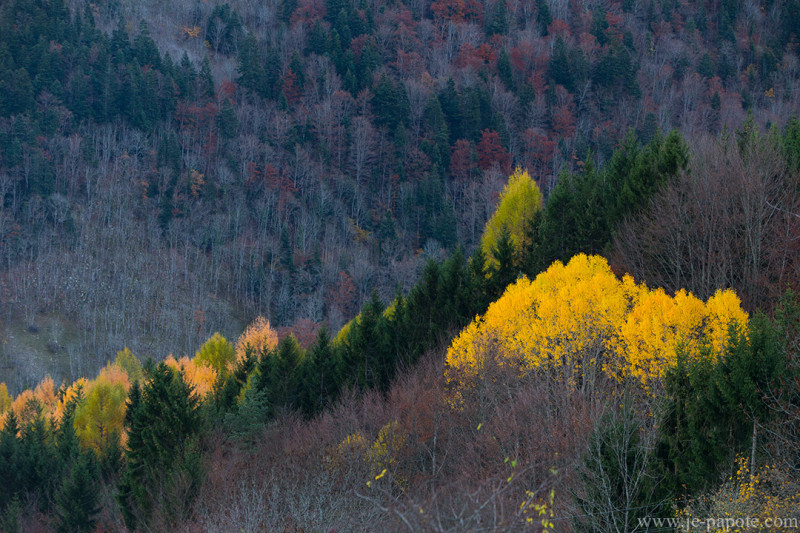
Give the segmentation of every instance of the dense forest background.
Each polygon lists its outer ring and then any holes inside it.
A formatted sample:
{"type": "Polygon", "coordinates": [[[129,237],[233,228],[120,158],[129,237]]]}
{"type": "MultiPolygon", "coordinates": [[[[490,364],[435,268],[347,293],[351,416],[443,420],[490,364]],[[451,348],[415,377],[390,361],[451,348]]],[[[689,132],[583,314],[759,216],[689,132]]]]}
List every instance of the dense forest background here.
{"type": "Polygon", "coordinates": [[[475,247],[512,166],[527,167],[547,198],[564,170],[581,173],[588,164],[603,164],[629,132],[645,144],[662,131],[678,128],[692,146],[701,136],[740,129],[749,114],[762,129],[783,124],[798,108],[798,30],[800,6],[796,1],[643,2],[497,1],[374,2],[310,1],[203,3],[42,1],[13,0],[0,7],[0,318],[3,330],[0,361],[5,379],[16,392],[50,374],[58,380],[93,373],[123,347],[154,356],[192,354],[215,330],[234,337],[257,314],[309,341],[323,321],[334,331],[352,317],[374,288],[385,302],[398,290],[408,291],[428,258],[441,259],[460,245],[469,254],[475,247]]]}

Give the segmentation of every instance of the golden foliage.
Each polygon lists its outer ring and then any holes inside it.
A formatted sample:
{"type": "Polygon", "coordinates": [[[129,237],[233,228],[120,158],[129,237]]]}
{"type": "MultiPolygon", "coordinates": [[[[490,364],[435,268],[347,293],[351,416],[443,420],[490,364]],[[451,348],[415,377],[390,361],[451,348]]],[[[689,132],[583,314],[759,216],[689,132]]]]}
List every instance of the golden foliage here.
{"type": "Polygon", "coordinates": [[[60,421],[67,403],[78,398],[80,392],[81,399],[85,399],[85,394],[89,387],[89,381],[85,378],[79,378],[64,390],[64,392],[56,409],[54,416],[55,419],[60,421]]]}
{"type": "Polygon", "coordinates": [[[34,397],[39,401],[46,413],[52,413],[55,409],[58,403],[55,385],[53,379],[48,376],[37,385],[33,392],[34,397]]]}
{"type": "Polygon", "coordinates": [[[48,420],[54,417],[58,404],[58,400],[54,383],[52,379],[48,376],[39,383],[33,390],[27,389],[18,395],[11,404],[10,409],[13,410],[18,420],[20,427],[24,426],[41,416],[48,420]]]}
{"type": "Polygon", "coordinates": [[[19,426],[21,427],[34,420],[41,414],[41,406],[35,398],[32,389],[24,389],[14,400],[11,407],[18,420],[19,426]]]}
{"type": "Polygon", "coordinates": [[[524,239],[525,231],[525,226],[542,206],[542,196],[538,187],[527,171],[517,167],[510,177],[500,197],[499,203],[492,216],[486,224],[482,238],[481,246],[489,264],[495,260],[491,251],[495,248],[504,226],[509,232],[514,246],[519,248],[524,239]]]}
{"type": "Polygon", "coordinates": [[[477,375],[490,357],[502,364],[514,364],[524,373],[541,368],[560,368],[571,385],[591,381],[600,372],[619,380],[631,377],[646,385],[652,379],[660,376],[666,364],[674,360],[678,343],[686,346],[690,353],[699,353],[699,344],[708,343],[716,355],[721,352],[731,324],[746,325],[748,318],[735,294],[729,290],[717,292],[706,304],[683,290],[671,297],[660,289],[650,290],[644,284],[637,285],[629,275],[618,280],[602,256],[576,255],[566,266],[558,261],[532,281],[522,278],[508,288],[503,296],[491,305],[485,315],[477,318],[455,338],[447,353],[447,366],[467,377],[477,375]]]}
{"type": "Polygon", "coordinates": [[[680,512],[680,517],[685,521],[697,520],[702,523],[704,530],[718,532],[726,531],[741,532],[757,529],[768,529],[772,531],[787,531],[796,530],[800,515],[800,486],[788,473],[768,464],[755,472],[751,472],[747,459],[740,456],[737,460],[737,472],[724,483],[713,493],[695,498],[680,512]],[[748,529],[746,519],[752,527],[748,529]],[[757,522],[761,526],[754,526],[757,522]]]}
{"type": "Polygon", "coordinates": [[[246,348],[249,345],[258,354],[270,351],[276,347],[278,343],[278,337],[277,333],[271,326],[269,322],[266,318],[259,316],[246,328],[236,342],[235,349],[237,360],[241,360],[244,357],[246,348]]]}
{"type": "Polygon", "coordinates": [[[393,469],[397,464],[397,458],[398,452],[406,445],[407,437],[400,429],[397,420],[385,424],[380,430],[377,437],[367,452],[367,458],[370,463],[373,473],[393,469]]]}
{"type": "Polygon", "coordinates": [[[217,378],[217,371],[211,366],[205,364],[196,357],[191,360],[185,356],[177,360],[171,355],[165,359],[165,363],[175,370],[183,372],[183,376],[186,383],[193,387],[198,396],[202,397],[212,391],[215,382],[217,378]]]}

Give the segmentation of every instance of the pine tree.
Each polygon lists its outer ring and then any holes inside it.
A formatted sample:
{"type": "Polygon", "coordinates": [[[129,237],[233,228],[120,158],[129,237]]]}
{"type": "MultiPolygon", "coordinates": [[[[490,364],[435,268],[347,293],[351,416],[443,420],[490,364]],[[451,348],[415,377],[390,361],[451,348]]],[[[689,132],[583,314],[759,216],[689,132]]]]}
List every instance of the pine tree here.
{"type": "Polygon", "coordinates": [[[271,380],[272,385],[269,396],[271,404],[275,406],[284,406],[290,409],[296,408],[299,400],[299,367],[304,357],[303,351],[294,335],[288,334],[283,337],[278,345],[274,364],[271,369],[272,373],[271,380]]]}
{"type": "Polygon", "coordinates": [[[126,524],[131,528],[146,524],[157,504],[168,516],[177,520],[190,501],[199,483],[199,471],[197,461],[197,437],[201,428],[201,420],[198,408],[199,400],[191,387],[186,384],[181,375],[162,362],[151,371],[149,379],[140,390],[136,383],[131,389],[126,420],[128,439],[126,453],[126,466],[119,487],[118,498],[126,524]],[[180,493],[175,492],[175,481],[181,479],[188,480],[188,487],[180,493]]]}
{"type": "Polygon", "coordinates": [[[72,398],[66,403],[62,417],[55,435],[56,445],[63,465],[68,466],[81,452],[80,446],[74,424],[75,418],[75,412],[78,404],[83,398],[82,390],[79,386],[76,396],[72,398]]]}
{"type": "Polygon", "coordinates": [[[213,77],[211,73],[208,57],[205,57],[202,62],[198,80],[199,80],[199,93],[200,97],[209,99],[210,100],[214,100],[216,96],[215,85],[213,77]]]}
{"type": "Polygon", "coordinates": [[[60,463],[51,435],[42,416],[38,416],[22,428],[19,443],[19,469],[20,493],[27,492],[31,495],[39,498],[40,510],[47,511],[59,477],[60,463]]]}
{"type": "Polygon", "coordinates": [[[239,47],[238,62],[238,71],[239,75],[237,82],[241,88],[250,90],[264,97],[268,88],[264,86],[267,82],[264,64],[261,59],[256,37],[252,34],[248,34],[239,47]]]}
{"type": "Polygon", "coordinates": [[[349,341],[340,363],[340,375],[346,376],[345,380],[363,390],[374,388],[378,388],[383,391],[387,390],[395,369],[388,338],[384,326],[383,316],[384,306],[374,291],[371,298],[363,307],[348,336],[349,341]]]}
{"type": "Polygon", "coordinates": [[[515,81],[513,75],[513,71],[508,52],[504,47],[498,55],[497,66],[498,74],[501,80],[509,90],[513,90],[515,87],[515,81]]]}
{"type": "Polygon", "coordinates": [[[330,335],[327,325],[323,325],[318,332],[315,342],[310,349],[303,363],[303,385],[301,389],[301,409],[306,417],[309,418],[331,403],[335,397],[339,387],[336,369],[337,364],[336,353],[330,343],[330,335]]]}
{"type": "Polygon", "coordinates": [[[509,231],[507,227],[503,226],[495,246],[492,250],[493,263],[490,269],[490,299],[493,300],[497,298],[502,294],[506,287],[515,281],[518,275],[517,262],[515,256],[515,248],[509,231]]]}
{"type": "Polygon", "coordinates": [[[771,415],[763,396],[785,372],[785,348],[778,328],[762,315],[755,315],[746,331],[732,325],[723,356],[716,360],[708,355],[690,359],[684,349],[679,352],[676,365],[668,370],[665,377],[666,404],[660,429],[659,459],[665,474],[666,485],[674,497],[687,497],[705,489],[732,464],[737,453],[749,458],[753,449],[758,427],[767,424],[771,415]]]}
{"type": "Polygon", "coordinates": [[[96,516],[100,510],[99,500],[98,469],[93,453],[90,451],[76,459],[68,473],[63,478],[62,484],[55,496],[56,512],[58,519],[57,531],[65,533],[93,531],[96,521],[96,516]]]}
{"type": "Polygon", "coordinates": [[[21,531],[20,522],[20,517],[22,510],[21,502],[18,495],[14,495],[7,505],[0,507],[2,510],[2,514],[0,514],[0,531],[7,533],[18,533],[21,531]]]}
{"type": "Polygon", "coordinates": [[[18,437],[19,429],[16,415],[14,411],[10,410],[6,416],[6,420],[3,428],[0,432],[0,477],[3,481],[0,485],[0,509],[4,509],[9,504],[16,493],[20,490],[20,486],[19,441],[18,437]]]}

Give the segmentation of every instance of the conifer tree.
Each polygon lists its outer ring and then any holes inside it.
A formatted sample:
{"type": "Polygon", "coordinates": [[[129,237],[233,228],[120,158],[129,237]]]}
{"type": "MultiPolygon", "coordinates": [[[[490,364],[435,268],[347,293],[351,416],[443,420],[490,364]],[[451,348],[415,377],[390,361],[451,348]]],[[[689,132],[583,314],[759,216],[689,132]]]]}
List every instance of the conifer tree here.
{"type": "Polygon", "coordinates": [[[292,408],[296,407],[299,399],[299,388],[300,384],[299,367],[304,357],[303,351],[294,335],[290,334],[284,336],[279,343],[276,351],[276,355],[271,371],[271,387],[269,391],[269,397],[272,405],[292,408]]]}
{"type": "Polygon", "coordinates": [[[96,515],[100,512],[99,497],[99,488],[97,482],[99,473],[93,452],[89,451],[76,459],[69,470],[63,477],[63,481],[55,497],[58,522],[57,528],[59,532],[67,533],[93,531],[96,521],[96,515]]]}
{"type": "Polygon", "coordinates": [[[335,398],[339,386],[336,369],[337,362],[335,352],[330,342],[330,335],[327,325],[323,325],[317,333],[317,337],[304,360],[300,405],[301,409],[306,417],[310,417],[327,405],[335,398]]]}
{"type": "Polygon", "coordinates": [[[171,519],[179,519],[181,513],[198,487],[200,474],[197,459],[197,437],[201,428],[201,420],[198,408],[198,399],[191,387],[186,384],[181,375],[162,362],[149,372],[149,379],[141,389],[136,383],[131,389],[126,417],[126,427],[128,434],[125,469],[119,487],[118,498],[126,524],[131,528],[146,524],[157,504],[171,519]],[[181,492],[176,493],[176,482],[183,478],[181,492]]]}
{"type": "Polygon", "coordinates": [[[0,509],[4,509],[11,502],[13,497],[20,489],[19,439],[18,438],[19,429],[16,415],[14,411],[10,410],[8,414],[3,428],[0,432],[0,479],[4,480],[0,485],[0,509]]]}
{"type": "Polygon", "coordinates": [[[70,464],[81,452],[80,445],[74,424],[75,420],[75,413],[77,406],[83,398],[82,391],[79,386],[77,394],[66,403],[62,417],[55,435],[56,444],[62,464],[68,469],[70,464]]]}
{"type": "Polygon", "coordinates": [[[517,273],[515,253],[515,248],[509,231],[507,227],[503,226],[498,237],[496,244],[491,251],[493,261],[490,268],[490,299],[495,299],[501,295],[506,287],[512,283],[517,277],[517,273]]]}

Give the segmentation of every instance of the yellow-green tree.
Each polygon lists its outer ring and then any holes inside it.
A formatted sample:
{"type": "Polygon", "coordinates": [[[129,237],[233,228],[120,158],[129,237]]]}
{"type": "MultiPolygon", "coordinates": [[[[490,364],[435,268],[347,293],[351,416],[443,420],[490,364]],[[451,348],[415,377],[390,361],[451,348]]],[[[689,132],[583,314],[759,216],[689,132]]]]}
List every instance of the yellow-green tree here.
{"type": "Polygon", "coordinates": [[[207,340],[196,354],[194,359],[195,363],[211,367],[219,374],[226,375],[228,370],[228,366],[236,359],[236,353],[233,345],[219,333],[215,333],[212,337],[207,340]]]}
{"type": "Polygon", "coordinates": [[[131,383],[135,381],[142,381],[144,377],[143,367],[139,360],[127,346],[122,351],[117,352],[114,364],[126,372],[131,383]]]}
{"type": "Polygon", "coordinates": [[[515,248],[519,249],[524,239],[526,225],[541,208],[542,204],[542,196],[538,187],[527,171],[517,167],[510,177],[501,195],[497,208],[485,227],[481,243],[481,247],[489,265],[493,266],[496,262],[493,252],[496,248],[504,228],[508,233],[515,248]]]}
{"type": "Polygon", "coordinates": [[[96,380],[88,383],[85,390],[85,399],[76,407],[74,424],[78,438],[84,448],[91,448],[100,453],[107,447],[111,439],[121,437],[125,418],[127,394],[129,386],[128,375],[120,368],[114,365],[110,365],[103,369],[96,380]]]}
{"type": "Polygon", "coordinates": [[[1,414],[8,410],[11,406],[13,402],[12,398],[9,394],[7,386],[3,381],[0,385],[0,414],[1,414]]]}

